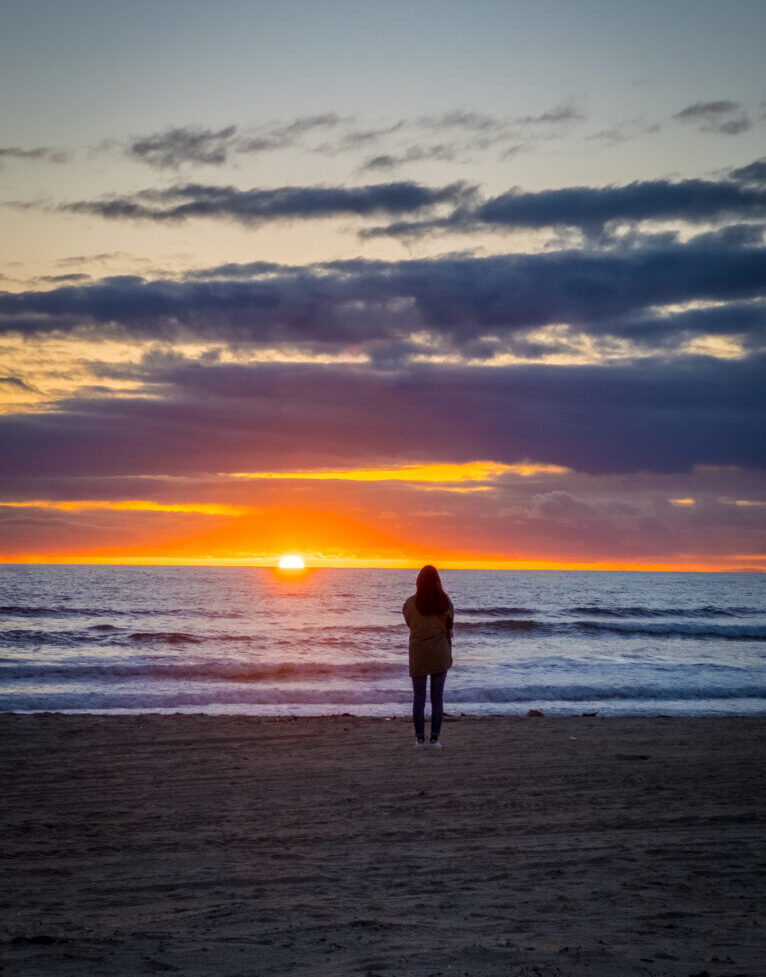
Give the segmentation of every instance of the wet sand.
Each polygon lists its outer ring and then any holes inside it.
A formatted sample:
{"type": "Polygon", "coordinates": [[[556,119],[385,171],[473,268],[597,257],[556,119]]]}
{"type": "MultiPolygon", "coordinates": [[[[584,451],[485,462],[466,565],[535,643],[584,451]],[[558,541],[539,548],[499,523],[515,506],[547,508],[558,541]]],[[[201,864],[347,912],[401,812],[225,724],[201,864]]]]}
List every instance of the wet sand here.
{"type": "Polygon", "coordinates": [[[766,975],[764,908],[764,747],[766,719],[465,718],[445,723],[442,751],[414,751],[408,722],[350,718],[263,720],[246,718],[18,716],[0,715],[1,971],[4,975],[160,974],[228,975],[548,975],[622,977],[640,975],[766,975]]]}

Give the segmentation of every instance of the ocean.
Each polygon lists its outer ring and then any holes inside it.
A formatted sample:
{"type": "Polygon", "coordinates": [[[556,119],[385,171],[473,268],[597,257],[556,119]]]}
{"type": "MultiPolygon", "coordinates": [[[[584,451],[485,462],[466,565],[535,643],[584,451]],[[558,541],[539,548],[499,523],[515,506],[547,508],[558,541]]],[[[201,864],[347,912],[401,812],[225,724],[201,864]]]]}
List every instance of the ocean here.
{"type": "MultiPolygon", "coordinates": [[[[0,567],[0,710],[17,712],[158,713],[408,716],[412,694],[407,668],[407,630],[401,615],[401,604],[414,590],[415,570],[322,569],[288,577],[266,568],[218,567],[105,567],[8,565],[0,567]]],[[[453,664],[446,683],[445,710],[450,715],[519,715],[534,707],[547,714],[650,715],[766,715],[766,575],[733,574],[447,570],[441,577],[456,606],[453,664]]]]}

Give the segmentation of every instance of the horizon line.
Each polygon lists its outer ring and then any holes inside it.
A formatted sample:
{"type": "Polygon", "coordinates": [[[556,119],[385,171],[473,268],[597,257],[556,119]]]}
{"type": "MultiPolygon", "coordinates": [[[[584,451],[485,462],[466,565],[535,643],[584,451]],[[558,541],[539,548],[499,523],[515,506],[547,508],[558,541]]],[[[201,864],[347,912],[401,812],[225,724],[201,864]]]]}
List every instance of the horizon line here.
{"type": "MultiPolygon", "coordinates": [[[[26,559],[5,559],[0,556],[0,566],[70,566],[154,567],[247,568],[270,570],[281,573],[304,575],[319,570],[349,569],[354,570],[418,570],[425,564],[421,561],[361,561],[307,562],[303,570],[280,570],[277,557],[271,560],[216,558],[140,558],[26,559]]],[[[441,570],[552,572],[600,572],[661,573],[706,573],[765,574],[766,568],[754,566],[729,567],[717,565],[700,565],[640,564],[572,561],[567,563],[551,561],[437,561],[441,570]]]]}

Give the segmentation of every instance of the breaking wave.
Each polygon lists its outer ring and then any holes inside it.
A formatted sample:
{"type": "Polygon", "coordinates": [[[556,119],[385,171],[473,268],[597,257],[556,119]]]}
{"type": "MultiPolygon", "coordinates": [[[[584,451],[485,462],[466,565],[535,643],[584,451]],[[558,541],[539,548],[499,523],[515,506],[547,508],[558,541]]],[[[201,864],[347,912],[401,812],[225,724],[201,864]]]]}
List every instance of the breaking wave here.
{"type": "MultiPolygon", "coordinates": [[[[132,709],[147,711],[193,707],[238,706],[274,707],[281,711],[289,711],[292,707],[315,706],[321,712],[338,713],[347,708],[396,707],[404,715],[408,710],[412,695],[402,682],[394,686],[376,688],[373,696],[366,686],[321,688],[280,686],[273,687],[251,686],[158,689],[146,690],[129,687],[122,689],[101,688],[87,691],[49,692],[45,698],[44,709],[51,711],[90,711],[132,709]]],[[[766,697],[766,686],[745,684],[722,689],[716,686],[700,686],[683,690],[673,687],[648,684],[641,686],[603,688],[590,685],[551,686],[540,683],[516,687],[466,687],[453,690],[448,701],[454,709],[495,705],[510,707],[511,712],[523,711],[529,703],[568,703],[576,708],[595,701],[602,703],[605,712],[609,710],[609,704],[685,703],[735,702],[756,702],[766,697]]],[[[25,691],[0,692],[0,709],[35,711],[41,708],[40,697],[25,691]]]]}
{"type": "Polygon", "coordinates": [[[290,661],[275,663],[228,662],[215,660],[195,662],[150,662],[81,663],[40,666],[24,664],[0,664],[0,677],[6,680],[27,681],[42,680],[97,680],[106,681],[147,679],[186,682],[226,682],[249,683],[283,681],[371,680],[406,675],[406,665],[381,662],[362,662],[351,664],[343,664],[290,661]]]}
{"type": "Polygon", "coordinates": [[[478,632],[490,635],[506,632],[518,635],[556,635],[560,636],[589,634],[593,636],[611,636],[634,637],[716,639],[731,641],[766,641],[766,626],[756,625],[742,625],[693,624],[678,622],[656,623],[624,623],[582,620],[584,621],[550,622],[531,619],[499,619],[501,620],[456,622],[456,633],[467,632],[478,632]]]}
{"type": "Polygon", "coordinates": [[[667,624],[629,624],[605,623],[594,621],[581,621],[571,625],[572,629],[587,633],[617,634],[623,636],[642,636],[659,638],[672,637],[703,639],[718,639],[730,641],[766,641],[766,627],[757,625],[732,625],[665,623],[667,624]]]}
{"type": "Polygon", "coordinates": [[[687,618],[730,617],[749,616],[763,611],[755,607],[737,606],[726,607],[711,605],[688,608],[662,608],[642,606],[617,606],[613,607],[597,605],[586,605],[567,608],[568,612],[574,614],[586,614],[594,616],[606,617],[687,618]]]}
{"type": "Polygon", "coordinates": [[[205,619],[235,619],[243,617],[242,612],[230,611],[219,611],[201,608],[167,608],[146,606],[121,609],[102,607],[90,607],[66,605],[36,606],[30,605],[0,605],[0,616],[27,618],[110,617],[160,616],[162,617],[185,616],[192,614],[205,619]]]}
{"type": "MultiPolygon", "coordinates": [[[[528,637],[552,636],[631,637],[710,639],[729,641],[766,641],[766,625],[699,623],[680,621],[659,622],[649,621],[632,622],[607,620],[547,621],[530,618],[499,618],[490,620],[457,620],[455,627],[456,639],[473,635],[528,637]]],[[[17,628],[0,631],[0,643],[7,647],[118,647],[216,645],[258,646],[262,639],[257,633],[195,633],[187,631],[133,631],[103,622],[83,629],[64,630],[17,628]]],[[[344,627],[323,625],[311,627],[285,627],[283,636],[272,641],[277,646],[289,646],[298,641],[328,648],[350,648],[377,638],[386,638],[391,646],[400,645],[406,638],[402,625],[344,627]]]]}

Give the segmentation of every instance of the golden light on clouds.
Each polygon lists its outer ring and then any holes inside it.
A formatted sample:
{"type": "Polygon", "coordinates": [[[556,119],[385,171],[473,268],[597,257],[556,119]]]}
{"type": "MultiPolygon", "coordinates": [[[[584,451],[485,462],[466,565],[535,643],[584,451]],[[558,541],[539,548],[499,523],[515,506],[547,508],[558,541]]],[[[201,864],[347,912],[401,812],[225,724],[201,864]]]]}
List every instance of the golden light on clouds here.
{"type": "Polygon", "coordinates": [[[707,356],[718,359],[742,359],[747,355],[747,351],[740,341],[735,337],[711,334],[697,337],[684,346],[684,351],[692,355],[707,356]]]}
{"type": "Polygon", "coordinates": [[[452,483],[493,481],[505,474],[527,477],[539,474],[564,474],[569,470],[561,466],[524,462],[510,465],[489,461],[474,461],[462,463],[429,463],[417,465],[404,465],[386,468],[328,469],[300,471],[266,472],[232,472],[232,477],[239,478],[273,480],[340,480],[364,482],[379,482],[394,481],[432,483],[452,483]]]}
{"type": "Polygon", "coordinates": [[[32,500],[19,502],[0,501],[0,507],[13,508],[33,508],[73,512],[89,510],[104,510],[142,512],[191,513],[214,516],[239,516],[252,514],[260,511],[257,507],[214,503],[164,503],[147,500],[126,500],[120,501],[98,500],[75,500],[63,501],[41,500],[32,500]]]}
{"type": "Polygon", "coordinates": [[[97,397],[158,397],[158,387],[149,374],[141,373],[149,362],[172,356],[174,361],[213,362],[219,365],[248,365],[278,363],[320,365],[368,363],[368,356],[351,350],[332,353],[308,352],[297,347],[254,347],[228,348],[218,343],[179,341],[170,344],[153,341],[123,341],[105,338],[96,339],[89,335],[36,337],[33,344],[19,335],[9,334],[0,341],[0,354],[7,377],[0,385],[0,413],[11,413],[21,410],[49,410],[59,400],[77,395],[90,399],[97,397]],[[117,374],[125,367],[129,375],[124,379],[117,374]]]}

